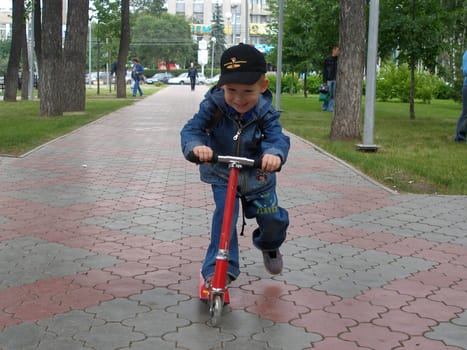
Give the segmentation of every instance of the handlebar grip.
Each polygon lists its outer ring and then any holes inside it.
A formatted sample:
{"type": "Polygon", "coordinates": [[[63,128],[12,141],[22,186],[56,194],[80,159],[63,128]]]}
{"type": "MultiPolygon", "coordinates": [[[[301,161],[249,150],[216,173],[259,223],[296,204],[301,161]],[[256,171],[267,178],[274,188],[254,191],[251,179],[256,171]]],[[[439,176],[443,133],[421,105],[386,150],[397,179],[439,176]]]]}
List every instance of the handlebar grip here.
{"type": "Polygon", "coordinates": [[[254,163],[253,167],[257,169],[261,169],[262,165],[262,158],[256,158],[255,160],[254,158],[254,163]]]}
{"type": "Polygon", "coordinates": [[[199,157],[196,156],[192,150],[191,153],[190,151],[186,157],[187,160],[193,163],[200,164],[201,162],[199,158],[199,157]]]}

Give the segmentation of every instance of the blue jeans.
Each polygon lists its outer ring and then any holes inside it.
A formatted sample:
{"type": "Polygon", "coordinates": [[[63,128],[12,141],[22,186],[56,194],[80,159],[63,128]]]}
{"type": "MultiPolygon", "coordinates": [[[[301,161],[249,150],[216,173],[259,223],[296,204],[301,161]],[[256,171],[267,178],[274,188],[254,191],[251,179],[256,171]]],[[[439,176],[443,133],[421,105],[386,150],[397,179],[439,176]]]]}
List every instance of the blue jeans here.
{"type": "MultiPolygon", "coordinates": [[[[254,232],[252,237],[254,246],[261,250],[273,250],[279,247],[284,241],[286,237],[286,231],[289,223],[288,212],[277,205],[277,198],[274,188],[255,196],[244,202],[244,209],[246,218],[255,218],[259,227],[254,232]]],[[[212,185],[213,194],[216,207],[212,218],[211,239],[202,268],[202,275],[205,278],[214,274],[217,253],[219,246],[227,187],[226,186],[212,185]]],[[[229,262],[228,273],[233,279],[237,278],[240,272],[239,265],[239,256],[237,230],[236,226],[239,214],[239,198],[237,197],[235,203],[230,240],[229,253],[229,262]]]]}
{"type": "Polygon", "coordinates": [[[328,98],[328,100],[323,102],[322,109],[323,111],[327,111],[332,112],[334,107],[334,100],[336,85],[336,81],[334,80],[329,80],[331,81],[327,81],[328,89],[329,93],[328,98]]]}
{"type": "Polygon", "coordinates": [[[143,94],[142,90],[139,84],[139,80],[138,79],[134,79],[133,92],[133,96],[136,96],[137,90],[139,93],[141,97],[143,94]]]}
{"type": "Polygon", "coordinates": [[[462,89],[462,98],[463,104],[462,111],[457,123],[455,141],[462,142],[466,142],[467,128],[467,87],[465,84],[462,89]]]}

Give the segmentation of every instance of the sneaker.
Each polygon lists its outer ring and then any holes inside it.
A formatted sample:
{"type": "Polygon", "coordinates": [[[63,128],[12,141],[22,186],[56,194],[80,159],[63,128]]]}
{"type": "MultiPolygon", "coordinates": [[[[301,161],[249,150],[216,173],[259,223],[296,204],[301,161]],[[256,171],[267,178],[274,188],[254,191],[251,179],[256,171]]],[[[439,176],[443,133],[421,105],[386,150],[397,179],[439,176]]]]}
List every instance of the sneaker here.
{"type": "Polygon", "coordinates": [[[275,275],[279,274],[282,272],[283,264],[282,256],[278,248],[274,250],[268,251],[262,251],[264,265],[266,269],[270,274],[275,275]]]}

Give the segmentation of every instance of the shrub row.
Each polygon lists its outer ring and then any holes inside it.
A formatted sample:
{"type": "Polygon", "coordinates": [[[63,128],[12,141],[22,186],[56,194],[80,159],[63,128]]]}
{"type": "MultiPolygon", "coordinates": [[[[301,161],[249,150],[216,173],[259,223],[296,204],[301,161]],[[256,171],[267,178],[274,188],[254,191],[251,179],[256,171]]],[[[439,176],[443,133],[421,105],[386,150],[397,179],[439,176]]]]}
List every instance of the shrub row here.
{"type": "MultiPolygon", "coordinates": [[[[403,102],[408,102],[410,97],[410,71],[406,63],[398,66],[392,63],[382,66],[377,76],[376,98],[384,102],[391,99],[397,99],[403,102]]],[[[456,99],[456,89],[445,82],[443,79],[428,72],[420,70],[415,72],[415,98],[427,103],[434,99],[456,99]]],[[[296,74],[287,73],[283,75],[281,83],[281,92],[292,94],[304,92],[304,76],[296,74]]],[[[317,94],[319,87],[322,82],[322,76],[313,73],[306,76],[306,89],[308,94],[317,94]]],[[[270,82],[269,87],[273,92],[276,92],[276,75],[271,73],[267,75],[270,82]]]]}

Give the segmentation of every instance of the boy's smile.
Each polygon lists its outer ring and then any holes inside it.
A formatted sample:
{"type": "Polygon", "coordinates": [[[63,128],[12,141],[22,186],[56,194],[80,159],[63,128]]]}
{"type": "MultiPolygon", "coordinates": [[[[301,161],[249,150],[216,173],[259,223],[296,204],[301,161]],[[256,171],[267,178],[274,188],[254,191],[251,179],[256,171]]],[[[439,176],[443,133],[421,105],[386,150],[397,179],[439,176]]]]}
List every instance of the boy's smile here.
{"type": "Polygon", "coordinates": [[[248,84],[228,83],[222,86],[226,103],[237,111],[238,113],[243,114],[250,110],[257,104],[260,94],[266,90],[268,86],[268,79],[260,79],[257,83],[253,84],[248,84]]]}

